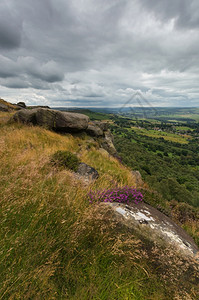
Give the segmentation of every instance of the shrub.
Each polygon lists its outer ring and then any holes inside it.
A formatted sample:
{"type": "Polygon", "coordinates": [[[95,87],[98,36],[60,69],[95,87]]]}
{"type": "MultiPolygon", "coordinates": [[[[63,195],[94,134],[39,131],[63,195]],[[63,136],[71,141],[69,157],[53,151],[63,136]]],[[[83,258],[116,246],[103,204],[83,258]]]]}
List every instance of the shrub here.
{"type": "Polygon", "coordinates": [[[123,186],[125,187],[118,187],[110,189],[107,189],[95,191],[91,191],[88,193],[89,201],[90,203],[97,202],[116,202],[129,204],[133,202],[137,204],[143,200],[143,196],[141,192],[137,190],[133,187],[123,186]]]}
{"type": "Polygon", "coordinates": [[[77,156],[74,154],[68,151],[63,151],[59,150],[53,154],[51,158],[51,162],[55,165],[61,166],[74,171],[77,171],[78,167],[80,162],[77,156]]]}

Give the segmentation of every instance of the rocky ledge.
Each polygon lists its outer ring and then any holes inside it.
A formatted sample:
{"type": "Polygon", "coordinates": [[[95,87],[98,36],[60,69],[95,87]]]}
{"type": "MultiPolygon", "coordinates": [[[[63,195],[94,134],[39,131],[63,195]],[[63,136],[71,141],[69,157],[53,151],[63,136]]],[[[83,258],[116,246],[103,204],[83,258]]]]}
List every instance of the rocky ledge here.
{"type": "Polygon", "coordinates": [[[199,250],[197,246],[191,237],[179,226],[168,217],[156,209],[149,205],[145,203],[134,204],[128,205],[118,203],[104,203],[104,205],[108,205],[114,213],[116,219],[127,227],[132,228],[138,232],[142,236],[148,239],[157,244],[168,247],[169,246],[177,251],[183,255],[190,256],[199,262],[199,250]]]}
{"type": "Polygon", "coordinates": [[[65,112],[44,108],[36,108],[32,109],[21,109],[15,113],[12,119],[17,122],[21,122],[26,124],[42,126],[48,129],[53,130],[57,132],[68,133],[74,133],[85,132],[93,138],[97,138],[101,147],[102,147],[112,155],[116,155],[116,151],[113,142],[113,137],[111,133],[108,128],[108,124],[104,122],[91,122],[88,116],[79,113],[65,112]]]}

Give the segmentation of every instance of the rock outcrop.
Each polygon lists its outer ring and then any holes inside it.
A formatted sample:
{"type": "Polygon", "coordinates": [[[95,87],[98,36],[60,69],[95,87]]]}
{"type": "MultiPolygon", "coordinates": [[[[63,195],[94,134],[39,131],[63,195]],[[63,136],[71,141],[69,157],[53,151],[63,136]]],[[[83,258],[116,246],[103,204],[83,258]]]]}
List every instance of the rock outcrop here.
{"type": "Polygon", "coordinates": [[[191,237],[180,227],[168,217],[156,209],[151,206],[145,203],[133,204],[129,205],[121,204],[116,202],[114,203],[104,203],[104,205],[108,205],[114,213],[117,220],[126,226],[133,229],[142,236],[161,246],[166,247],[170,247],[174,249],[183,255],[190,256],[195,259],[199,261],[199,250],[197,246],[191,237]]]}
{"type": "Polygon", "coordinates": [[[37,125],[46,127],[46,128],[60,132],[79,132],[87,129],[88,125],[89,119],[86,115],[75,113],[63,112],[55,110],[41,108],[37,108],[35,109],[23,109],[17,112],[13,117],[14,120],[23,123],[37,125]]]}
{"type": "Polygon", "coordinates": [[[143,185],[143,182],[140,172],[136,170],[137,171],[133,171],[131,172],[135,182],[137,188],[138,187],[143,185]]]}
{"type": "Polygon", "coordinates": [[[104,136],[103,139],[100,140],[101,147],[105,149],[108,153],[114,156],[118,155],[117,154],[117,152],[113,143],[114,141],[113,136],[109,130],[108,130],[104,132],[104,136]]]}
{"type": "Polygon", "coordinates": [[[0,111],[4,111],[5,112],[9,111],[9,107],[2,103],[0,103],[0,111]]]}
{"type": "Polygon", "coordinates": [[[95,137],[99,137],[104,136],[104,132],[108,131],[108,123],[96,121],[92,121],[91,123],[90,121],[87,129],[86,132],[91,136],[95,137]]]}
{"type": "Polygon", "coordinates": [[[19,108],[18,106],[10,103],[2,99],[0,99],[0,111],[8,112],[14,110],[18,110],[19,108]]]}
{"type": "Polygon", "coordinates": [[[105,149],[108,153],[112,155],[116,155],[116,150],[113,144],[113,137],[111,133],[108,128],[108,124],[104,122],[97,122],[99,121],[91,122],[86,115],[78,113],[66,112],[44,108],[35,108],[33,109],[21,109],[15,113],[15,115],[11,118],[15,121],[20,122],[27,124],[43,126],[51,130],[59,132],[80,132],[85,131],[86,133],[94,138],[97,138],[101,147],[105,149]]]}
{"type": "Polygon", "coordinates": [[[102,135],[104,134],[102,129],[100,127],[93,124],[89,124],[87,130],[86,128],[86,133],[91,136],[96,137],[104,136],[102,135]]]}
{"type": "Polygon", "coordinates": [[[23,102],[18,102],[17,105],[18,106],[21,108],[26,108],[26,104],[23,102]]]}

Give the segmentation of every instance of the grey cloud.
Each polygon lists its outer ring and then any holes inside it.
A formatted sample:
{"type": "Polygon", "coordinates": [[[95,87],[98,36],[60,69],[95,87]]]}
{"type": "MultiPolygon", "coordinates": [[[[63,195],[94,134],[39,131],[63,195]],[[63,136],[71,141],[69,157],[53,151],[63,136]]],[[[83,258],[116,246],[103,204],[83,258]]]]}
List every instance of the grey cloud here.
{"type": "Polygon", "coordinates": [[[47,63],[43,64],[39,63],[39,61],[38,61],[33,58],[29,57],[24,57],[26,58],[20,58],[19,63],[21,63],[27,73],[35,77],[47,82],[51,83],[61,81],[64,79],[64,74],[62,70],[58,67],[54,61],[48,61],[47,63]]]}
{"type": "Polygon", "coordinates": [[[15,62],[6,57],[2,55],[0,55],[0,78],[4,78],[11,77],[15,76],[17,73],[17,66],[15,62]]]}
{"type": "Polygon", "coordinates": [[[1,21],[0,19],[0,47],[3,48],[10,49],[14,48],[19,47],[21,42],[21,38],[20,31],[15,30],[15,28],[13,28],[7,24],[4,24],[2,19],[1,21]]]}
{"type": "Polygon", "coordinates": [[[94,93],[89,93],[91,94],[86,94],[85,97],[88,98],[86,97],[91,98],[100,98],[104,96],[105,95],[94,93]]]}
{"type": "Polygon", "coordinates": [[[198,0],[162,0],[164,1],[153,0],[147,1],[149,0],[141,0],[141,2],[149,11],[153,12],[155,16],[161,18],[162,20],[166,20],[170,19],[175,18],[177,28],[199,28],[199,5],[198,0]]]}
{"type": "Polygon", "coordinates": [[[20,78],[8,78],[1,80],[0,79],[0,84],[5,87],[15,89],[25,89],[30,87],[30,85],[27,81],[20,78]]]}
{"type": "Polygon", "coordinates": [[[13,8],[9,6],[10,2],[9,0],[7,2],[3,0],[0,5],[0,48],[7,49],[13,49],[19,47],[21,43],[22,31],[22,22],[18,15],[11,9],[13,8]]]}

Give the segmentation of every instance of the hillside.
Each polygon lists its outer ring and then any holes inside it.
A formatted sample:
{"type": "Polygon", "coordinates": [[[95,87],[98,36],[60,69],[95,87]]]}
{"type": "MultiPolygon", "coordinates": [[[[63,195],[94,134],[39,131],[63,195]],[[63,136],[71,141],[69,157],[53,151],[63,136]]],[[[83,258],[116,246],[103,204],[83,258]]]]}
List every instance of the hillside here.
{"type": "MultiPolygon", "coordinates": [[[[0,112],[0,197],[1,201],[0,216],[0,299],[135,299],[198,299],[199,282],[197,261],[187,256],[183,256],[170,247],[142,235],[134,228],[128,227],[115,216],[112,210],[102,203],[89,203],[88,192],[111,188],[115,186],[136,186],[136,181],[132,174],[131,169],[123,165],[99,146],[98,139],[90,137],[84,133],[62,134],[51,131],[43,127],[29,125],[13,122],[8,122],[14,112],[0,112]],[[51,163],[51,157],[57,150],[66,150],[76,154],[81,161],[96,169],[100,176],[96,181],[87,182],[75,176],[73,171],[56,166],[51,163]]],[[[159,204],[161,208],[166,210],[170,207],[156,198],[145,183],[142,187],[147,193],[147,202],[159,204]]]]}
{"type": "Polygon", "coordinates": [[[16,110],[18,108],[17,105],[12,104],[0,98],[0,111],[6,111],[4,112],[9,111],[16,110]]]}

